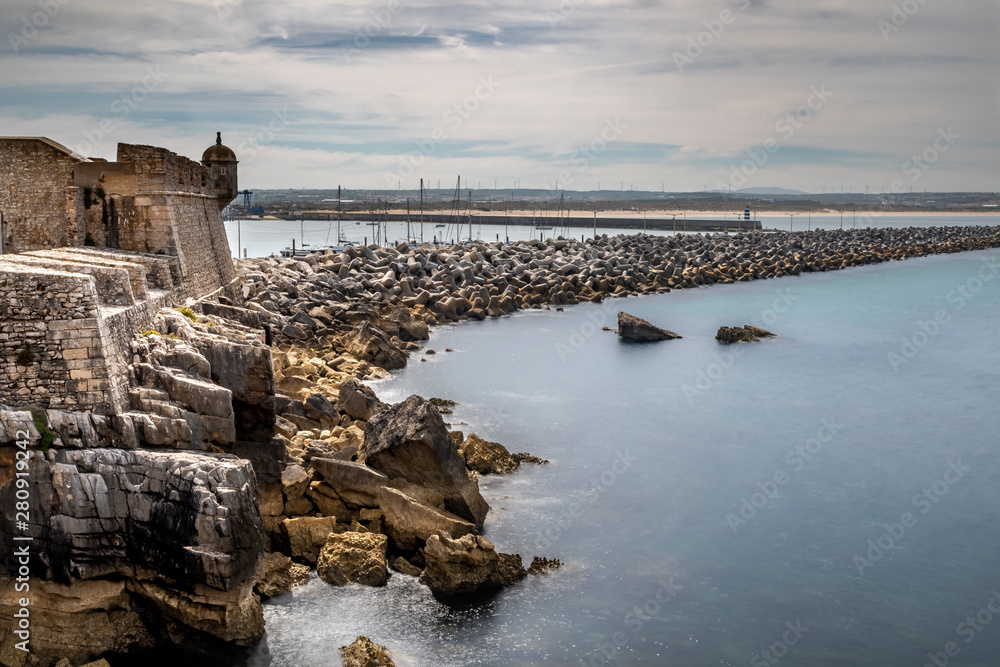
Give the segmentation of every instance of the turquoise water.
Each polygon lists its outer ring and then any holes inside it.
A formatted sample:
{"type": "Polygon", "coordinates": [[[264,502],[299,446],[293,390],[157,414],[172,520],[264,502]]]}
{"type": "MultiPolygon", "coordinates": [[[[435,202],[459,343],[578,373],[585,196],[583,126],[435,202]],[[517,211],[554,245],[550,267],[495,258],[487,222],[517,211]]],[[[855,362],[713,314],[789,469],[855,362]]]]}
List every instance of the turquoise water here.
{"type": "Polygon", "coordinates": [[[394,650],[400,665],[825,665],[917,666],[932,664],[996,666],[1000,641],[1000,613],[1000,441],[1000,347],[1000,251],[985,251],[591,304],[438,328],[429,345],[439,353],[373,385],[384,401],[398,401],[412,393],[456,399],[455,427],[551,460],[549,466],[527,466],[512,476],[483,478],[483,492],[492,506],[485,533],[503,551],[560,558],[565,567],[548,576],[531,578],[477,608],[456,610],[437,603],[414,579],[394,574],[387,589],[329,587],[315,579],[290,602],[265,606],[271,665],[328,665],[337,648],[363,633],[394,650]],[[612,326],[620,309],[682,334],[683,339],[647,345],[625,344],[599,326],[612,326]],[[717,327],[751,322],[775,331],[779,338],[741,346],[721,346],[713,340],[717,327]]]}

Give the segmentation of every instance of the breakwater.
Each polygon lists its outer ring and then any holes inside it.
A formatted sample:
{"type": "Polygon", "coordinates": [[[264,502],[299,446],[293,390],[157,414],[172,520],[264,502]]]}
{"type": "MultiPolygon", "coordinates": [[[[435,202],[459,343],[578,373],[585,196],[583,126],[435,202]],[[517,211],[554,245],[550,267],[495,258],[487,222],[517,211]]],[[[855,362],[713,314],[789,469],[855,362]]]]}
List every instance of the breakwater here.
{"type": "MultiPolygon", "coordinates": [[[[584,242],[562,239],[412,248],[403,243],[393,248],[368,246],[294,260],[270,258],[242,261],[240,265],[247,281],[249,303],[273,318],[272,332],[279,341],[295,343],[319,338],[321,344],[336,345],[338,336],[366,317],[383,320],[392,311],[396,320],[417,320],[428,324],[500,316],[519,309],[600,301],[609,296],[618,297],[837,269],[936,254],[1000,247],[1000,227],[973,226],[829,231],[787,234],[750,233],[733,235],[605,236],[584,242]]],[[[376,365],[395,369],[405,364],[405,351],[391,341],[402,325],[398,322],[383,332],[377,326],[363,335],[378,338],[376,365]]]]}

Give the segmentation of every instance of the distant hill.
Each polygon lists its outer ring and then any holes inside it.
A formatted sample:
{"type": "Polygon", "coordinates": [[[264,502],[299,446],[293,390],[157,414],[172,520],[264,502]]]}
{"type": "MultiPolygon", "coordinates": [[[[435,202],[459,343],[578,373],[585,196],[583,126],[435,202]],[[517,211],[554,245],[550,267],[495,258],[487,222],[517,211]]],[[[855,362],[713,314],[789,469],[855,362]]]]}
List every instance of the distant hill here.
{"type": "Polygon", "coordinates": [[[764,195],[804,195],[809,193],[802,191],[777,187],[768,188],[764,187],[759,187],[755,188],[748,188],[735,191],[734,192],[745,194],[764,195]]]}

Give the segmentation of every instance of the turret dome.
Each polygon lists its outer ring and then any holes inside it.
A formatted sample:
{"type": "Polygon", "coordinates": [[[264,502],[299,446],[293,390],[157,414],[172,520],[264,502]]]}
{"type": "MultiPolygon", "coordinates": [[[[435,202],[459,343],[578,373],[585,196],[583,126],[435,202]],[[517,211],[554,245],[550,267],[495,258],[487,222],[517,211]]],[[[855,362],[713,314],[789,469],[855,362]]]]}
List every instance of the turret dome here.
{"type": "Polygon", "coordinates": [[[206,165],[211,165],[212,163],[225,162],[238,162],[235,153],[229,148],[221,143],[221,132],[218,132],[216,144],[207,149],[203,154],[202,163],[206,165]]]}

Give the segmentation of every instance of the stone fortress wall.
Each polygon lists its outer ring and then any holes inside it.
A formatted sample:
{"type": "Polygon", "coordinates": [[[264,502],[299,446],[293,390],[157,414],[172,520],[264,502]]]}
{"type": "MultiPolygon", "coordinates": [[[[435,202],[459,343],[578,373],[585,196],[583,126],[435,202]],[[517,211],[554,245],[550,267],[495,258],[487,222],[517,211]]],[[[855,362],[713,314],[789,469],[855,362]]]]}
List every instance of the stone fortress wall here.
{"type": "Polygon", "coordinates": [[[128,364],[133,336],[149,328],[159,308],[183,305],[211,294],[241,297],[220,211],[235,197],[236,160],[202,164],[159,147],[118,144],[118,163],[85,158],[46,138],[0,138],[0,379],[0,404],[86,411],[114,416],[128,409],[128,364]]]}

